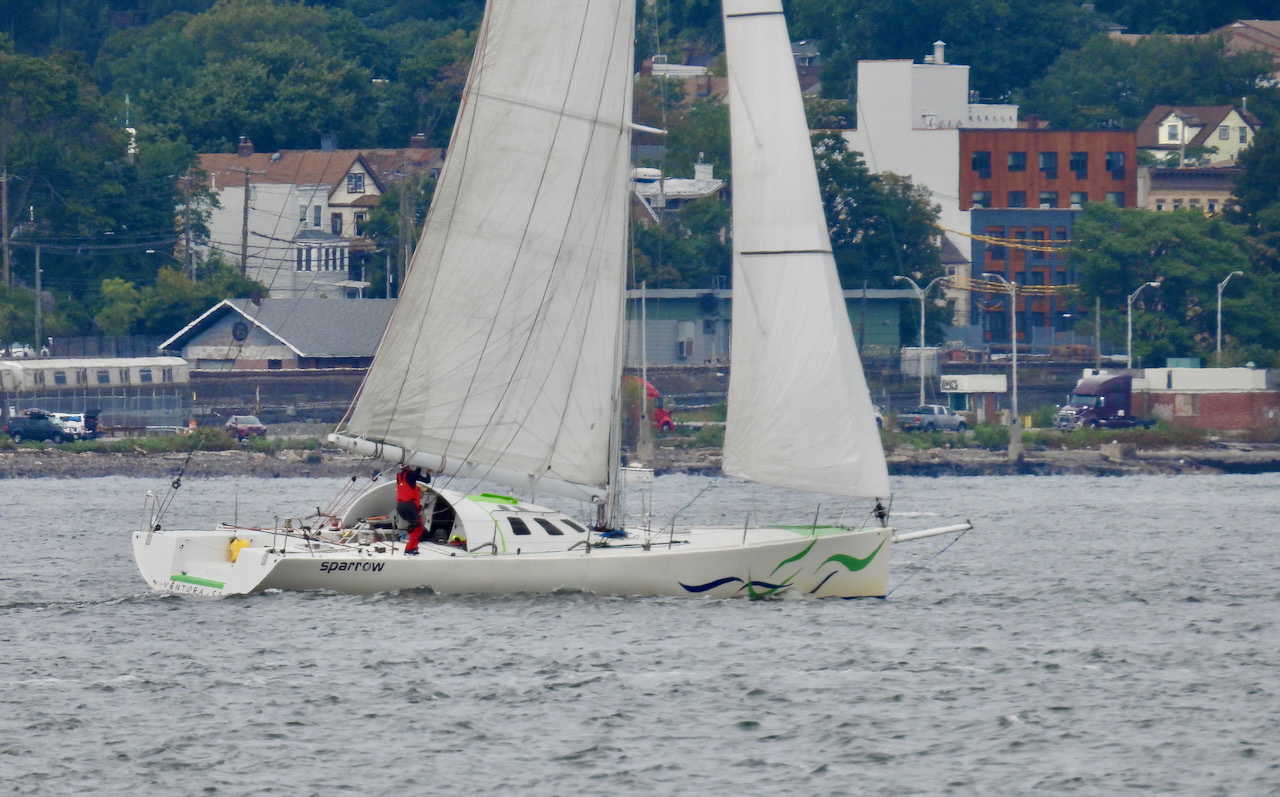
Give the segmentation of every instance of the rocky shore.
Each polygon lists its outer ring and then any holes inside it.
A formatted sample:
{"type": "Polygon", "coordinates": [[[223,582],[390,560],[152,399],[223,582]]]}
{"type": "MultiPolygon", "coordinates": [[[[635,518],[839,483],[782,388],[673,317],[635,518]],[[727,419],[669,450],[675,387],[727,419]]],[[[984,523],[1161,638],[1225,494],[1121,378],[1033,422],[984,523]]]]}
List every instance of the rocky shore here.
{"type": "MultiPolygon", "coordinates": [[[[1006,452],[975,449],[896,449],[888,454],[889,470],[894,475],[944,476],[1005,475],[1089,475],[1254,473],[1280,471],[1280,446],[1235,444],[1192,449],[1134,450],[1128,446],[1103,446],[1103,450],[1028,450],[1020,461],[1011,462],[1006,452]]],[[[0,478],[81,478],[120,475],[166,478],[183,472],[185,479],[240,475],[268,478],[295,477],[348,477],[377,466],[342,452],[284,451],[274,455],[235,450],[187,453],[73,453],[55,450],[19,449],[0,453],[0,478]]],[[[650,464],[659,472],[720,473],[720,450],[662,448],[650,464]]]]}

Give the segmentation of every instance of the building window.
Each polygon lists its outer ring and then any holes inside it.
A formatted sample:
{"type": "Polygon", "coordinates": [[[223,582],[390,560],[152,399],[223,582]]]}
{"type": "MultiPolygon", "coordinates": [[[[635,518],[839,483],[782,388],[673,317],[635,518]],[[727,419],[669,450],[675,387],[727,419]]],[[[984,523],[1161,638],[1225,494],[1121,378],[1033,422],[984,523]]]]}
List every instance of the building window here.
{"type": "Polygon", "coordinates": [[[364,231],[364,226],[367,220],[367,214],[360,212],[354,213],[354,230],[355,236],[359,237],[363,235],[364,231]]]}
{"type": "Polygon", "coordinates": [[[1179,125],[1175,124],[1170,124],[1167,128],[1167,142],[1179,142],[1179,125]]]}
{"type": "Polygon", "coordinates": [[[1010,208],[1026,208],[1026,191],[1010,191],[1008,194],[1008,201],[1007,206],[1010,208]]]}
{"type": "Polygon", "coordinates": [[[1081,207],[1088,202],[1088,196],[1087,192],[1081,191],[1075,191],[1070,193],[1070,203],[1073,208],[1081,207]]]}
{"type": "Polygon", "coordinates": [[[165,383],[173,383],[173,371],[172,367],[163,367],[161,370],[161,381],[165,383]]]}
{"type": "Polygon", "coordinates": [[[331,230],[332,234],[340,236],[343,230],[343,218],[341,213],[333,213],[331,216],[331,230]]]}
{"type": "Polygon", "coordinates": [[[1039,152],[1039,169],[1047,179],[1057,179],[1058,175],[1058,152],[1039,152]]]}
{"type": "Polygon", "coordinates": [[[310,272],[312,268],[313,251],[312,247],[305,247],[305,259],[304,270],[310,272]]]}
{"type": "Polygon", "coordinates": [[[1174,211],[1181,209],[1182,205],[1182,199],[1178,198],[1172,200],[1172,207],[1174,211]]]}
{"type": "Polygon", "coordinates": [[[1116,205],[1120,207],[1125,207],[1125,192],[1107,192],[1105,195],[1105,201],[1116,205]]]}
{"type": "Polygon", "coordinates": [[[1007,257],[1006,247],[1001,244],[991,244],[988,249],[990,259],[994,261],[1004,261],[1007,257]]]}
{"type": "Polygon", "coordinates": [[[98,384],[110,384],[110,372],[104,369],[96,371],[96,379],[98,384]]]}
{"type": "Polygon", "coordinates": [[[1084,180],[1088,178],[1088,152],[1070,152],[1069,167],[1077,180],[1084,180]]]}
{"type": "Polygon", "coordinates": [[[1248,144],[1248,127],[1244,126],[1240,126],[1238,129],[1238,143],[1244,144],[1248,144]]]}
{"type": "Polygon", "coordinates": [[[66,371],[59,370],[54,372],[54,385],[66,385],[67,383],[66,371]]]}
{"type": "Polygon", "coordinates": [[[1054,191],[1043,191],[1039,193],[1039,206],[1042,208],[1046,207],[1050,208],[1054,208],[1058,207],[1058,192],[1054,191]]]}
{"type": "Polygon", "coordinates": [[[318,228],[322,226],[322,206],[320,205],[313,206],[312,222],[312,226],[318,228]]]}
{"type": "Polygon", "coordinates": [[[269,370],[282,370],[282,360],[278,359],[268,359],[268,366],[267,366],[269,370]]]}
{"type": "Polygon", "coordinates": [[[141,368],[139,371],[139,379],[140,383],[152,383],[153,380],[152,369],[148,368],[141,368]]]}
{"type": "Polygon", "coordinates": [[[130,373],[131,373],[129,368],[120,368],[119,371],[119,377],[121,384],[129,384],[131,381],[130,373]]]}
{"type": "Polygon", "coordinates": [[[1218,136],[1219,140],[1229,140],[1230,136],[1230,131],[1228,125],[1221,125],[1218,130],[1218,136]]]}
{"type": "Polygon", "coordinates": [[[1022,151],[1013,151],[1008,153],[1008,172],[1024,172],[1026,169],[1026,152],[1022,151]]]}
{"type": "Polygon", "coordinates": [[[1199,208],[1199,198],[1193,198],[1188,201],[1188,206],[1191,208],[1199,208]]]}
{"type": "Polygon", "coordinates": [[[1165,204],[1163,199],[1157,200],[1155,210],[1159,212],[1165,210],[1165,204]]]}
{"type": "Polygon", "coordinates": [[[305,223],[306,219],[307,219],[308,205],[300,202],[299,209],[299,223],[305,223]]]}
{"type": "Polygon", "coordinates": [[[1216,213],[1217,209],[1215,200],[1210,200],[1207,204],[1207,211],[1211,214],[1216,213]]]}
{"type": "Polygon", "coordinates": [[[972,170],[979,173],[984,180],[990,176],[991,162],[991,155],[989,151],[975,151],[972,153],[971,164],[972,170]]]}
{"type": "Polygon", "coordinates": [[[1046,236],[1045,231],[1041,230],[1033,230],[1031,234],[1032,243],[1034,248],[1030,252],[1031,259],[1044,259],[1046,246],[1045,244],[1046,236]]]}
{"type": "Polygon", "coordinates": [[[303,271],[304,259],[304,247],[301,247],[296,250],[296,271],[303,271]]]}
{"type": "Polygon", "coordinates": [[[362,173],[349,173],[347,176],[347,192],[354,194],[363,194],[365,191],[365,175],[362,173]]]}
{"type": "Polygon", "coordinates": [[[1106,169],[1111,175],[1113,180],[1123,180],[1125,177],[1125,153],[1120,151],[1114,151],[1112,152],[1107,152],[1105,158],[1105,165],[1106,169]]]}
{"type": "Polygon", "coordinates": [[[988,191],[976,191],[972,193],[972,205],[976,208],[990,208],[992,203],[992,193],[988,191]]]}

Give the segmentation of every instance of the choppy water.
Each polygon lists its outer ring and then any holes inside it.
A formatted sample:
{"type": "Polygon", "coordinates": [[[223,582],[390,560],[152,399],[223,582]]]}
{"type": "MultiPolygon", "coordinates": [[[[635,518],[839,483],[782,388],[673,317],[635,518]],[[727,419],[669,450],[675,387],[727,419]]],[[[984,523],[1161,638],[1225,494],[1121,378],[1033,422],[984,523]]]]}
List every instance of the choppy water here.
{"type": "MultiPolygon", "coordinates": [[[[151,595],[136,572],[127,541],[145,490],[165,485],[134,479],[0,481],[0,541],[0,792],[18,794],[392,795],[405,794],[1014,794],[1031,792],[1261,795],[1280,793],[1280,476],[902,479],[895,508],[902,528],[922,528],[970,515],[980,526],[932,561],[947,540],[924,540],[897,547],[891,585],[912,577],[885,601],[604,599],[581,594],[458,599],[417,592],[367,597],[280,593],[216,600],[151,595]]],[[[306,514],[337,489],[330,481],[224,479],[187,483],[176,508],[193,519],[306,514]]],[[[683,516],[692,521],[739,522],[746,506],[800,520],[812,517],[812,502],[721,481],[683,516]]],[[[698,477],[659,478],[654,516],[661,521],[710,482],[698,477]]]]}

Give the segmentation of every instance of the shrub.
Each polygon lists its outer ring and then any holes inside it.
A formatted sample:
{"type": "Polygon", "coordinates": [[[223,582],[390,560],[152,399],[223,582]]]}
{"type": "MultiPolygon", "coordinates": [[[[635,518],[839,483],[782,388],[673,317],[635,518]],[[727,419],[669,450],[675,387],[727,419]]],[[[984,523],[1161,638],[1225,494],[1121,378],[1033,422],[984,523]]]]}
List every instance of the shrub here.
{"type": "Polygon", "coordinates": [[[987,450],[1002,450],[1008,447],[1010,436],[1010,427],[999,424],[981,423],[974,428],[974,439],[979,446],[987,450]]]}

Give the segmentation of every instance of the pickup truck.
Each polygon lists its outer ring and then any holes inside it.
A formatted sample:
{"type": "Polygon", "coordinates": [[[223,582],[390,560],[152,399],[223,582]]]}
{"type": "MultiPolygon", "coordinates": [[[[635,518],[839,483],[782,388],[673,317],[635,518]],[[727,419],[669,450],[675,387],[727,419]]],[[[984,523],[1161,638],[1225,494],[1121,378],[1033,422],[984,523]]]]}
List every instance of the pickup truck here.
{"type": "Polygon", "coordinates": [[[905,431],[920,429],[925,431],[948,430],[963,432],[968,426],[962,417],[944,405],[921,405],[912,410],[901,411],[898,415],[898,424],[905,431]]]}

